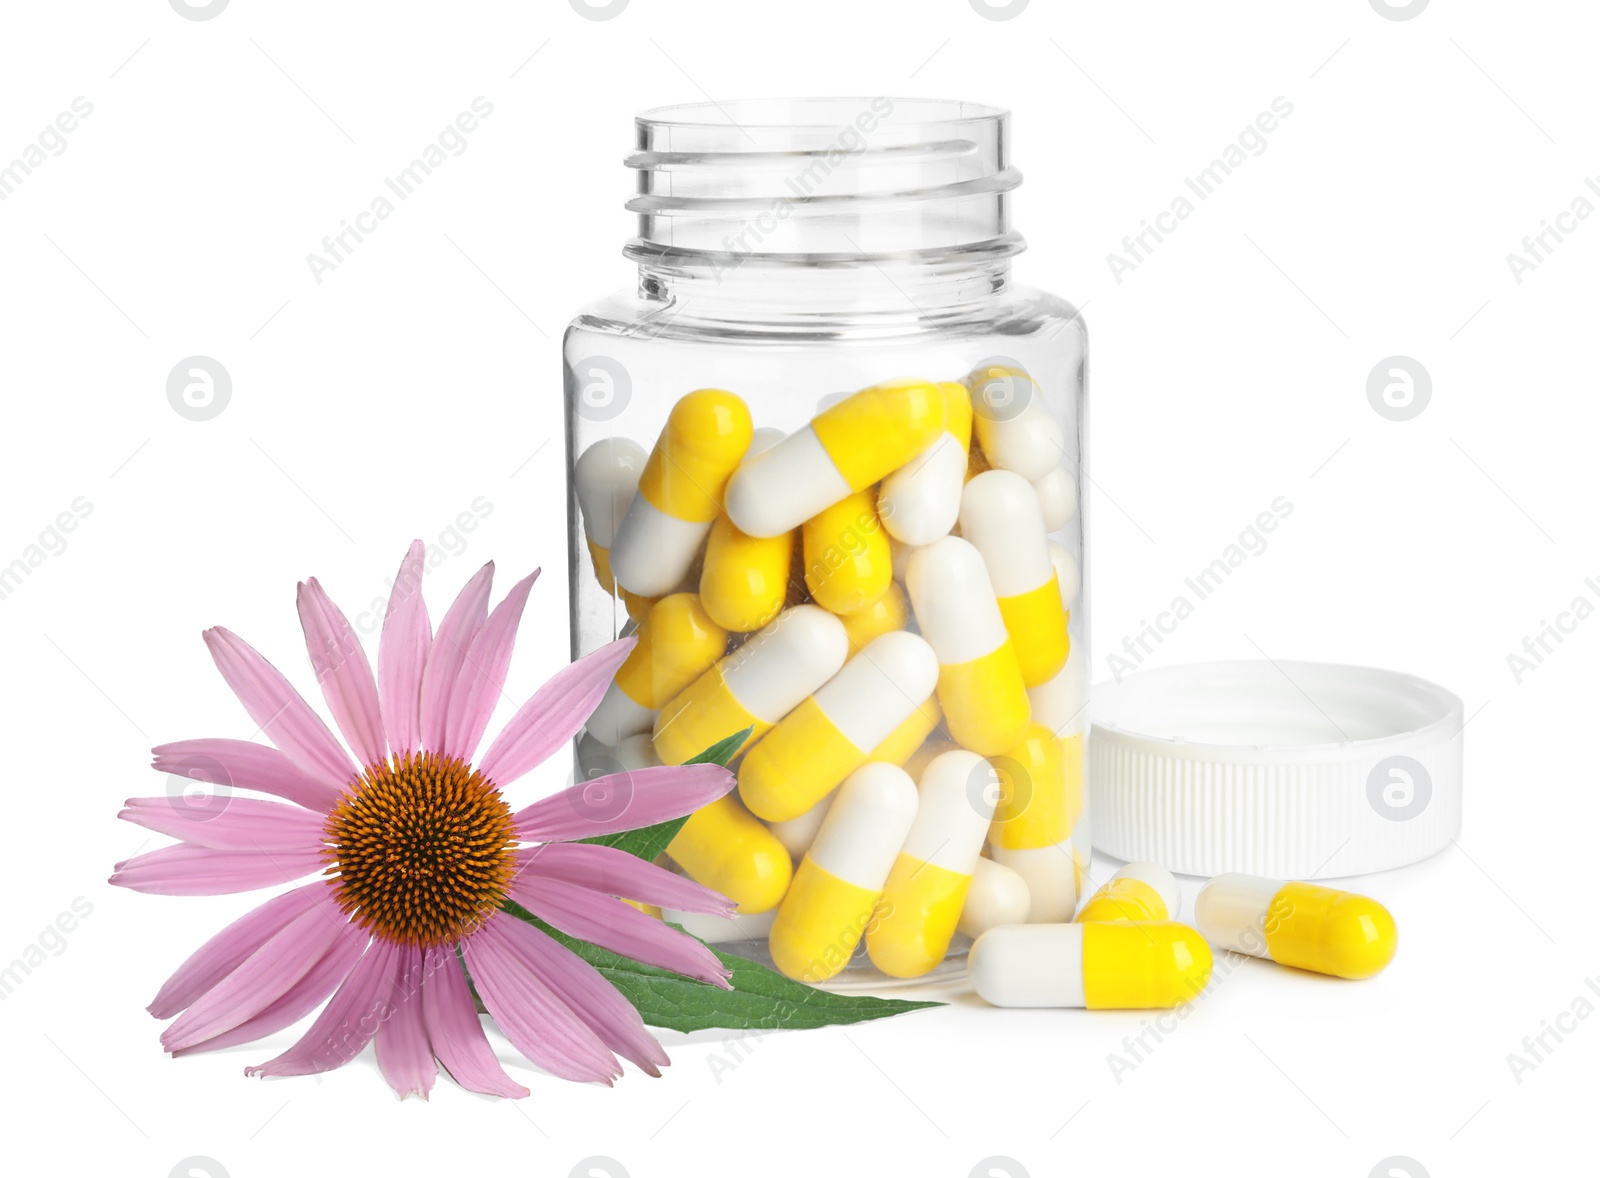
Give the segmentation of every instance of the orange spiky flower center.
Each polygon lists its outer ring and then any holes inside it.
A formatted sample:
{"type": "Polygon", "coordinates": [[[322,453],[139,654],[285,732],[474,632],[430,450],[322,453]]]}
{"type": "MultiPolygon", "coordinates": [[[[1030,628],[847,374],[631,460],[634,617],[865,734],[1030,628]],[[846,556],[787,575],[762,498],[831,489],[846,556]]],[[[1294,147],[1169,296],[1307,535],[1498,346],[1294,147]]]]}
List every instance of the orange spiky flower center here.
{"type": "Polygon", "coordinates": [[[514,853],[518,843],[511,811],[492,782],[463,760],[426,752],[394,755],[389,762],[367,765],[354,787],[329,813],[324,829],[337,903],[357,924],[392,943],[423,948],[452,945],[478,927],[504,904],[514,872],[514,853]]]}

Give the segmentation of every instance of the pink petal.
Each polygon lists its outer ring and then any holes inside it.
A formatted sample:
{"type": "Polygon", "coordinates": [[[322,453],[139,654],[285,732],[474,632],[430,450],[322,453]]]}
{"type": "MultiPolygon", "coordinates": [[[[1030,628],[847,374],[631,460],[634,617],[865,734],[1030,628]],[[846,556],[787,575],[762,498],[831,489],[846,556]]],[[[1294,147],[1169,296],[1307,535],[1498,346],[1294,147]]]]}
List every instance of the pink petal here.
{"type": "Polygon", "coordinates": [[[521,958],[503,927],[511,917],[495,916],[462,943],[466,961],[480,997],[502,1031],[522,1055],[553,1075],[576,1081],[596,1081],[609,1085],[622,1074],[615,1058],[591,1028],[541,981],[524,969],[521,958]]]}
{"type": "Polygon", "coordinates": [[[530,590],[540,572],[536,571],[516,584],[475,635],[449,696],[443,752],[464,760],[471,760],[502,692],[520,621],[530,590]]]}
{"type": "Polygon", "coordinates": [[[376,685],[368,658],[345,615],[312,577],[297,587],[297,605],[310,661],[331,712],[345,738],[364,766],[385,762],[387,751],[376,685]]]}
{"type": "Polygon", "coordinates": [[[657,766],[594,778],[576,784],[520,810],[514,817],[519,835],[531,842],[568,841],[635,829],[682,817],[727,794],[735,786],[735,776],[722,766],[709,765],[657,766]]]}
{"type": "Polygon", "coordinates": [[[251,852],[220,850],[184,843],[148,852],[116,864],[109,883],[136,891],[172,895],[222,895],[294,882],[327,866],[326,850],[251,852]]]}
{"type": "Polygon", "coordinates": [[[523,874],[514,880],[510,890],[512,898],[558,930],[632,959],[728,989],[727,970],[705,945],[621,901],[572,883],[523,874]]]}
{"type": "Polygon", "coordinates": [[[442,751],[444,747],[450,694],[474,637],[485,621],[494,568],[493,562],[488,562],[468,581],[442,620],[428,654],[421,678],[419,710],[422,747],[432,751],[442,751]]]}
{"type": "Polygon", "coordinates": [[[224,1033],[261,1013],[308,973],[341,938],[350,937],[358,942],[363,938],[348,928],[348,919],[332,905],[307,910],[262,945],[225,978],[191,1005],[161,1036],[163,1046],[170,1051],[193,1046],[224,1033]]]}
{"type": "Polygon", "coordinates": [[[438,1075],[425,1026],[423,1009],[424,959],[421,949],[407,949],[402,951],[397,993],[390,1016],[381,1023],[377,1034],[376,1053],[380,1071],[401,1100],[413,1092],[426,1099],[438,1075]]]}
{"type": "Polygon", "coordinates": [[[184,797],[163,796],[129,799],[117,817],[201,847],[230,850],[322,850],[324,816],[300,807],[256,799],[218,795],[196,805],[184,797]]]}
{"type": "Polygon", "coordinates": [[[218,668],[250,716],[297,767],[319,781],[341,789],[355,779],[357,769],[327,727],[281,673],[247,643],[220,626],[205,632],[204,637],[218,668]]]}
{"type": "Polygon", "coordinates": [[[217,738],[204,738],[170,743],[154,747],[153,767],[156,771],[235,789],[253,790],[277,796],[319,812],[329,811],[342,796],[344,782],[328,782],[301,771],[280,750],[252,742],[217,738]]]}
{"type": "Polygon", "coordinates": [[[183,1010],[234,970],[253,952],[297,917],[321,902],[331,902],[331,885],[319,880],[278,896],[258,906],[217,933],[192,954],[164,984],[147,1009],[157,1019],[167,1019],[183,1010]]]}
{"type": "Polygon", "coordinates": [[[246,1075],[306,1075],[335,1069],[358,1057],[393,1007],[392,998],[404,950],[387,941],[375,938],[306,1033],[289,1049],[265,1063],[246,1068],[246,1075]]]}
{"type": "Polygon", "coordinates": [[[602,845],[567,842],[548,842],[520,853],[519,872],[538,877],[563,880],[597,892],[684,912],[732,916],[736,907],[733,901],[691,880],[616,848],[602,845]]]}
{"type": "Polygon", "coordinates": [[[516,1083],[505,1073],[488,1042],[460,964],[453,949],[431,951],[428,955],[422,1005],[426,1030],[434,1054],[458,1085],[479,1093],[516,1098],[529,1096],[528,1089],[516,1083]]]}
{"type": "Polygon", "coordinates": [[[419,539],[413,542],[396,575],[387,609],[380,640],[378,660],[379,690],[382,715],[389,747],[397,754],[419,750],[421,739],[420,706],[422,677],[432,640],[431,627],[422,591],[425,547],[419,539]]]}
{"type": "Polygon", "coordinates": [[[174,1057],[217,1050],[258,1040],[292,1025],[321,1005],[346,978],[366,950],[369,938],[364,935],[340,937],[315,965],[280,997],[256,1015],[228,1031],[206,1040],[171,1052],[174,1057]]]}
{"type": "Polygon", "coordinates": [[[521,968],[545,984],[591,1028],[605,1045],[652,1076],[660,1076],[659,1068],[671,1062],[663,1047],[647,1030],[637,1010],[599,971],[561,944],[524,921],[503,914],[494,918],[507,951],[515,955],[521,968]]]}
{"type": "Polygon", "coordinates": [[[533,769],[573,738],[599,703],[616,672],[638,639],[630,637],[613,642],[561,669],[528,700],[502,730],[479,763],[482,774],[503,787],[533,769]]]}

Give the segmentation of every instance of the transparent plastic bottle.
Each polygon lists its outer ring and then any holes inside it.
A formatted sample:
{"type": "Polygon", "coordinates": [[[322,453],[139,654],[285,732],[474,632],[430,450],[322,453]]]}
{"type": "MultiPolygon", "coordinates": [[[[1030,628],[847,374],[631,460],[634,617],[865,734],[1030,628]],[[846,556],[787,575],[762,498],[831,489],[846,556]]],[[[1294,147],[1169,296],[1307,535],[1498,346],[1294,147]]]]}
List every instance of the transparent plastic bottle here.
{"type": "Polygon", "coordinates": [[[1089,850],[1083,771],[1087,681],[1082,493],[1087,349],[1083,319],[1062,298],[1013,284],[1010,260],[1025,247],[1010,222],[1010,194],[1022,180],[1010,161],[1008,112],[971,103],[881,98],[752,101],[659,108],[636,118],[636,235],[623,250],[639,267],[638,288],[592,302],[570,324],[564,341],[573,657],[643,628],[642,642],[578,744],[577,773],[587,778],[683,757],[754,720],[735,794],[691,819],[668,853],[681,869],[741,901],[738,926],[690,918],[690,930],[759,955],[775,919],[785,972],[834,986],[951,971],[974,926],[1016,915],[1017,873],[1027,885],[1031,922],[1070,920],[1089,850]],[[830,804],[866,761],[898,763],[907,777],[874,769],[848,795],[862,833],[830,804]],[[916,812],[908,833],[884,815],[916,812]],[[920,804],[901,805],[920,778],[920,804]]]}

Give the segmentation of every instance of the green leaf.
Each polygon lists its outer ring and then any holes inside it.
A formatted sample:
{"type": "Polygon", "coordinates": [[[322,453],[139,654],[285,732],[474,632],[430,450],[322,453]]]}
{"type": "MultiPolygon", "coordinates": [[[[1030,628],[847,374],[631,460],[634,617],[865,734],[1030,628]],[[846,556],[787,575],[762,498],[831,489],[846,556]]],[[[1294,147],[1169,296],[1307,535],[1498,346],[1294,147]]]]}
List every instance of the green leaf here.
{"type": "Polygon", "coordinates": [[[938,1002],[885,999],[864,995],[830,993],[789,979],[753,961],[707,946],[730,972],[731,992],[662,969],[640,963],[557,931],[510,900],[505,905],[507,912],[537,927],[591,964],[637,1008],[644,1021],[651,1026],[686,1032],[714,1028],[745,1029],[803,1029],[870,1021],[915,1010],[945,1005],[938,1002]]]}
{"type": "MultiPolygon", "coordinates": [[[[687,819],[688,815],[638,829],[584,839],[578,841],[616,847],[647,861],[652,861],[665,851],[667,846],[677,834],[687,819]]],[[[754,729],[748,727],[740,732],[726,738],[688,760],[685,764],[715,764],[725,766],[741,748],[754,729]]]]}

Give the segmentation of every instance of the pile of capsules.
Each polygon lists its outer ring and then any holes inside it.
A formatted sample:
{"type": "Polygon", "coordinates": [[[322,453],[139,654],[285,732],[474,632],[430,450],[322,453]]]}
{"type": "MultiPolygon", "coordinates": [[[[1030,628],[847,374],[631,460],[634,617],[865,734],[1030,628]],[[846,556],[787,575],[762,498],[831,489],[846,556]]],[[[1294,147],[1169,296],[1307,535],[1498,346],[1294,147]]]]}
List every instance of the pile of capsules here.
{"type": "MultiPolygon", "coordinates": [[[[833,402],[793,435],[754,427],[748,405],[727,390],[698,389],[677,401],[651,453],[623,437],[596,441],[578,458],[573,481],[591,562],[601,587],[621,598],[639,636],[579,741],[580,770],[676,765],[748,728],[736,761],[738,790],[690,816],[666,853],[682,872],[737,902],[738,936],[767,937],[772,960],[786,975],[815,984],[838,974],[863,940],[873,966],[894,978],[922,977],[944,960],[957,933],[974,938],[1007,925],[1072,930],[1087,849],[1072,840],[1083,810],[1083,666],[1070,656],[1069,613],[1081,587],[1077,561],[1048,535],[1068,525],[1078,507],[1063,431],[1031,377],[1015,368],[982,367],[958,382],[899,381],[872,386],[833,402]]],[[[681,913],[663,914],[697,934],[727,935],[681,913]]],[[[1011,952],[991,937],[980,941],[990,961],[1011,952]]]]}

